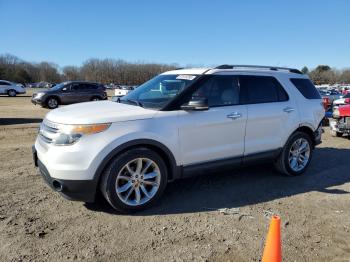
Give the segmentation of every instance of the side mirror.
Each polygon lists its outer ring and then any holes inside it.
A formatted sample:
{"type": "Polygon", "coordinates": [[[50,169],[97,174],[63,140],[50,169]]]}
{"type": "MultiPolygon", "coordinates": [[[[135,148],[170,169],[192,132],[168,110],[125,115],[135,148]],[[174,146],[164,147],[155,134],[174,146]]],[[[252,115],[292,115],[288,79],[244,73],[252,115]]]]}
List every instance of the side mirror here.
{"type": "Polygon", "coordinates": [[[62,91],[64,91],[64,92],[68,90],[65,86],[63,89],[62,87],[62,91]]]}
{"type": "Polygon", "coordinates": [[[191,100],[188,103],[181,106],[181,109],[187,111],[201,111],[208,110],[209,108],[208,103],[208,99],[206,98],[195,98],[191,100]]]}

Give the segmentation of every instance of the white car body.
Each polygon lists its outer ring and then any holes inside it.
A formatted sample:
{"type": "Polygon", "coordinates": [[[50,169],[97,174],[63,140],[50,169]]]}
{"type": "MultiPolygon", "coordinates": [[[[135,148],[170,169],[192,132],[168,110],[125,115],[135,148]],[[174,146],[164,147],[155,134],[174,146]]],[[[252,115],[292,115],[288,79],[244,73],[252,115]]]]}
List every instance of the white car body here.
{"type": "Polygon", "coordinates": [[[336,106],[348,104],[345,102],[346,97],[347,98],[348,98],[347,96],[343,96],[342,98],[334,100],[333,102],[333,106],[336,106]]]}
{"type": "Polygon", "coordinates": [[[116,88],[115,91],[115,96],[120,97],[127,95],[128,93],[132,91],[132,89],[128,87],[118,87],[120,88],[116,88]]]}
{"type": "Polygon", "coordinates": [[[10,96],[14,96],[18,94],[25,94],[26,92],[25,88],[23,88],[23,86],[19,84],[14,83],[9,81],[4,80],[0,80],[0,93],[1,95],[6,94],[10,96]]]}
{"type": "Polygon", "coordinates": [[[282,148],[292,133],[299,128],[306,128],[316,133],[325,114],[320,99],[306,99],[293,85],[288,78],[294,77],[307,79],[307,76],[283,71],[255,70],[183,69],[164,73],[162,74],[191,75],[236,75],[273,76],[281,83],[289,97],[288,101],[258,104],[249,104],[226,106],[211,108],[206,111],[186,111],[182,110],[166,111],[147,109],[137,106],[104,101],[75,104],[53,110],[47,114],[42,125],[53,127],[57,124],[65,124],[84,125],[102,123],[112,123],[108,129],[100,133],[82,137],[78,142],[68,146],[59,146],[48,143],[39,136],[35,143],[35,150],[38,158],[43,167],[53,180],[95,181],[102,164],[114,150],[129,143],[133,144],[139,141],[154,141],[164,147],[173,156],[175,168],[190,169],[193,165],[237,157],[248,156],[282,148]],[[236,120],[228,117],[233,114],[240,114],[236,120]]]}

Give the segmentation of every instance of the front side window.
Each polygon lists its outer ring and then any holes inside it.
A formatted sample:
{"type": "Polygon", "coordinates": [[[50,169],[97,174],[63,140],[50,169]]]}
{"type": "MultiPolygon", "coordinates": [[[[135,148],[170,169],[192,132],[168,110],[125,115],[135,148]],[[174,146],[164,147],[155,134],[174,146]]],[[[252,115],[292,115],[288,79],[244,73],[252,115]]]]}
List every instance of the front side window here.
{"type": "Polygon", "coordinates": [[[71,85],[71,90],[79,92],[80,91],[84,91],[90,89],[88,84],[82,83],[75,83],[71,85]]]}
{"type": "Polygon", "coordinates": [[[7,82],[0,81],[0,85],[4,85],[8,86],[11,85],[7,82]]]}
{"type": "Polygon", "coordinates": [[[141,85],[136,89],[132,91],[122,98],[119,102],[128,104],[139,105],[146,108],[152,108],[158,110],[162,108],[171,100],[184,90],[198,77],[194,75],[166,75],[159,75],[152,79],[141,85]]]}
{"type": "Polygon", "coordinates": [[[288,96],[286,92],[276,78],[268,76],[253,76],[243,75],[238,78],[240,78],[241,102],[243,104],[250,104],[265,103],[286,101],[288,100],[288,96]]]}
{"type": "Polygon", "coordinates": [[[237,76],[232,76],[216,75],[209,79],[192,94],[192,99],[203,98],[207,98],[209,107],[226,106],[239,104],[239,84],[237,76]]]}

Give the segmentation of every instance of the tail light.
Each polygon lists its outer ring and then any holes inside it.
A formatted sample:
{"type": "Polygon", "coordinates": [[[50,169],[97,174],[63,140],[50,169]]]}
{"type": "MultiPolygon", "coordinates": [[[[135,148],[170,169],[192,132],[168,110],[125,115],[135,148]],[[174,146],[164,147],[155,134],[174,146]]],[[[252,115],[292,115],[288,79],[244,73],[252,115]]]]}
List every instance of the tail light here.
{"type": "Polygon", "coordinates": [[[344,101],[344,103],[349,104],[350,104],[350,98],[345,98],[344,101]]]}
{"type": "Polygon", "coordinates": [[[327,110],[331,103],[330,104],[330,99],[328,97],[324,97],[322,98],[323,100],[323,107],[327,110]]]}

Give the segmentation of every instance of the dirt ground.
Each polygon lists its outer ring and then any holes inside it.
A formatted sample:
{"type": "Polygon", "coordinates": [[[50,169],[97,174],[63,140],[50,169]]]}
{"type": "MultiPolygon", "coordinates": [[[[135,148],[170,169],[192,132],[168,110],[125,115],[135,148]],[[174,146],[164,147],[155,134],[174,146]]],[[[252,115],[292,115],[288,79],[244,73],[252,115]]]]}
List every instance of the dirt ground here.
{"type": "Polygon", "coordinates": [[[0,97],[0,261],[68,261],[72,260],[107,261],[259,261],[261,256],[271,214],[280,214],[282,221],[283,261],[350,261],[350,140],[346,138],[334,138],[329,136],[327,127],[321,145],[316,148],[310,168],[304,176],[291,178],[278,175],[271,166],[259,166],[182,180],[169,184],[162,199],[157,206],[146,211],[132,215],[124,215],[114,212],[101,198],[96,204],[87,204],[65,200],[46,185],[32,164],[31,146],[35,139],[39,123],[48,110],[30,104],[30,94],[14,98],[0,97]]]}

